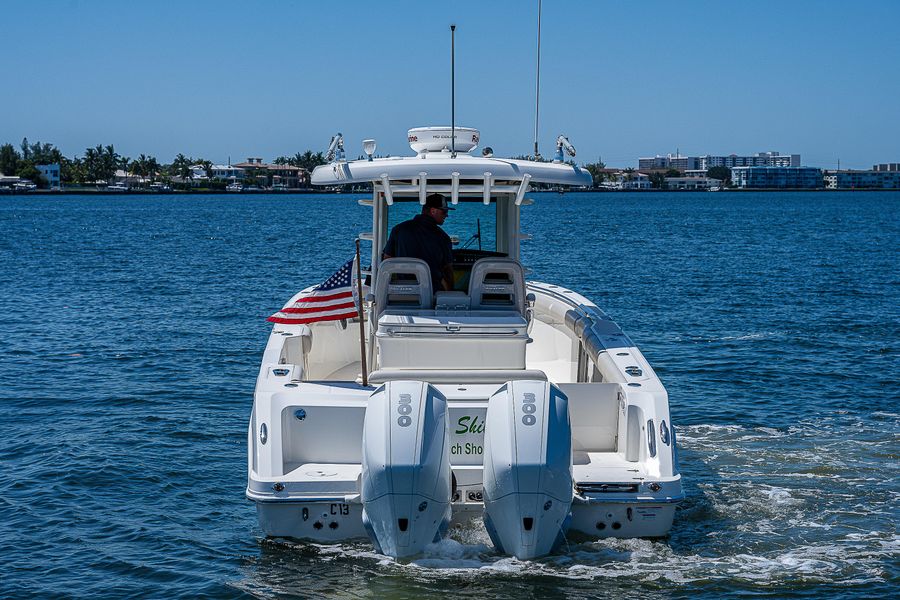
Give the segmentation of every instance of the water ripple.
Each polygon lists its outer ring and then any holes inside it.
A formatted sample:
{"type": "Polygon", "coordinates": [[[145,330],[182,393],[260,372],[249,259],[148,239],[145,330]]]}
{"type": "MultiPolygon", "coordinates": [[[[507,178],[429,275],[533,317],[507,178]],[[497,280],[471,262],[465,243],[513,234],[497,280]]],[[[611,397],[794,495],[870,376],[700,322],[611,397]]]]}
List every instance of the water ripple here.
{"type": "MultiPolygon", "coordinates": [[[[600,304],[643,349],[669,390],[688,497],[680,507],[671,535],[663,540],[569,540],[565,552],[533,562],[496,555],[482,526],[460,529],[413,561],[394,561],[374,553],[366,542],[326,546],[261,539],[253,506],[243,498],[246,475],[246,425],[259,357],[269,330],[264,318],[300,287],[323,279],[353,251],[352,240],[370,221],[351,196],[145,197],[5,197],[0,206],[0,449],[0,550],[3,556],[0,597],[422,597],[451,594],[484,597],[894,597],[900,578],[900,539],[897,534],[900,471],[900,282],[896,267],[900,235],[900,194],[537,194],[538,203],[523,212],[522,228],[535,237],[522,248],[532,278],[575,288],[600,304]]],[[[468,238],[464,211],[449,220],[468,238]]]]}

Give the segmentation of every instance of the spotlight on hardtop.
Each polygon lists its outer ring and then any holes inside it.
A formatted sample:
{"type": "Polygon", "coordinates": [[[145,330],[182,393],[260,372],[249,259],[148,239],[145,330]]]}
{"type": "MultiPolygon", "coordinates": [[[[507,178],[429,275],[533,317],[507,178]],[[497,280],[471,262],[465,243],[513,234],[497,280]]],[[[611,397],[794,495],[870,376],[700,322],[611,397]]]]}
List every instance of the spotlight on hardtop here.
{"type": "Polygon", "coordinates": [[[372,139],[364,139],[363,142],[363,148],[366,155],[367,155],[368,161],[373,161],[373,155],[377,147],[376,140],[372,139]]]}

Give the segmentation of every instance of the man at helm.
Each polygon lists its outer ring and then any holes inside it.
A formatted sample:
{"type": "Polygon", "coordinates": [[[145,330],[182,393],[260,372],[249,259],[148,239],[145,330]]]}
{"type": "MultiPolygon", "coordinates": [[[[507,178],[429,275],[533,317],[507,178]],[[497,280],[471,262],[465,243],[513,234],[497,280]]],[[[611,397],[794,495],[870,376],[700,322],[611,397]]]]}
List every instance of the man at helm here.
{"type": "Polygon", "coordinates": [[[446,198],[440,194],[432,194],[427,197],[421,213],[413,218],[398,224],[393,228],[382,253],[384,259],[395,257],[408,257],[421,259],[427,263],[431,272],[433,290],[453,290],[452,245],[450,236],[440,228],[451,209],[447,204],[446,198]]]}

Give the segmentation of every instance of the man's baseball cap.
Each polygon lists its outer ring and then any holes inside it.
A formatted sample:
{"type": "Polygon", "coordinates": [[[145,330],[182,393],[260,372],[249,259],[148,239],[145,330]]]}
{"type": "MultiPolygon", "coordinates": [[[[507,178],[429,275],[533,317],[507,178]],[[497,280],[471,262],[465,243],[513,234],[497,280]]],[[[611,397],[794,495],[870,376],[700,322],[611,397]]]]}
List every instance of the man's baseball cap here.
{"type": "Polygon", "coordinates": [[[427,196],[426,199],[425,206],[429,208],[437,208],[445,210],[454,210],[456,209],[448,205],[446,197],[441,194],[435,193],[427,196]]]}

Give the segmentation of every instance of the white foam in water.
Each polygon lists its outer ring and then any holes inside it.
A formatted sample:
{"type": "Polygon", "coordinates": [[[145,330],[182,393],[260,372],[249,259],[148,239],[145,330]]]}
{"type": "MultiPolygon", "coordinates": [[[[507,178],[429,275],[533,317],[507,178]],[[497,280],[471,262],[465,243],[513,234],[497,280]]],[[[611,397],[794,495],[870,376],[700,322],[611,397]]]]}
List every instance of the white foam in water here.
{"type": "Polygon", "coordinates": [[[486,564],[481,557],[487,553],[492,553],[493,549],[490,545],[482,544],[464,544],[452,539],[444,538],[438,542],[430,544],[426,547],[422,557],[410,562],[416,566],[434,569],[474,569],[481,568],[486,564]]]}
{"type": "Polygon", "coordinates": [[[558,554],[532,561],[522,561],[496,553],[479,519],[462,528],[452,527],[449,538],[427,546],[424,553],[410,561],[397,561],[375,553],[366,542],[318,547],[316,560],[362,560],[389,574],[400,574],[440,582],[444,577],[478,578],[495,574],[520,578],[544,577],[571,580],[631,581],[686,586],[695,581],[741,582],[770,589],[782,585],[831,583],[845,587],[887,583],[892,569],[886,565],[900,556],[900,538],[894,528],[898,492],[891,482],[897,466],[876,457],[857,442],[867,442],[884,447],[878,451],[888,456],[895,439],[891,429],[860,421],[843,422],[833,417],[780,430],[768,427],[746,428],[739,425],[695,425],[677,429],[683,450],[694,458],[685,474],[688,496],[676,519],[670,540],[610,539],[570,544],[558,554]],[[824,430],[831,441],[824,451],[821,441],[824,430]],[[874,468],[885,469],[885,477],[876,477],[874,468]],[[848,427],[856,437],[845,435],[848,427]]]}
{"type": "Polygon", "coordinates": [[[709,342],[718,341],[744,341],[782,336],[784,332],[774,331],[772,332],[763,332],[733,336],[724,336],[716,338],[711,338],[709,342]]]}
{"type": "Polygon", "coordinates": [[[761,490],[762,494],[770,501],[775,504],[784,505],[797,504],[802,502],[792,497],[790,491],[783,488],[772,486],[764,486],[761,490]]]}

